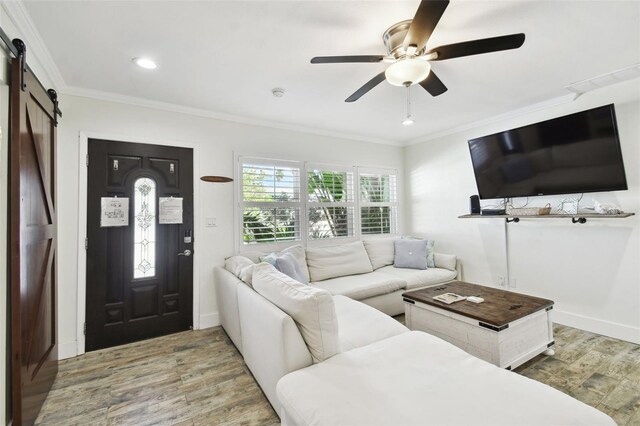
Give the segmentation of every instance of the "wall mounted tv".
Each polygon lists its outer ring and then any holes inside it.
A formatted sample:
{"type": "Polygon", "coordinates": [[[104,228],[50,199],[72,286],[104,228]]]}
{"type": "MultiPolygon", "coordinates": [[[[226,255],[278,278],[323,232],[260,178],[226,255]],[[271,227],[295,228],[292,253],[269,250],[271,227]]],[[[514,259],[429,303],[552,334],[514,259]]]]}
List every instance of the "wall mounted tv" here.
{"type": "Polygon", "coordinates": [[[627,185],[618,133],[614,105],[608,105],[470,140],[468,142],[480,199],[487,199],[625,190],[627,185]]]}

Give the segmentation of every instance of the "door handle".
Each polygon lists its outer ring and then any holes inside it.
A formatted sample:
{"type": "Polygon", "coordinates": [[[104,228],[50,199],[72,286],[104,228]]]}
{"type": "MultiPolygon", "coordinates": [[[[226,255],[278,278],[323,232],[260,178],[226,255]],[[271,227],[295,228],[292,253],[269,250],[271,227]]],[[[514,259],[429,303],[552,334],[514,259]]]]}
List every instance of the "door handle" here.
{"type": "Polygon", "coordinates": [[[183,256],[187,257],[191,256],[192,252],[190,251],[192,250],[186,249],[182,252],[178,253],[178,256],[183,256]]]}

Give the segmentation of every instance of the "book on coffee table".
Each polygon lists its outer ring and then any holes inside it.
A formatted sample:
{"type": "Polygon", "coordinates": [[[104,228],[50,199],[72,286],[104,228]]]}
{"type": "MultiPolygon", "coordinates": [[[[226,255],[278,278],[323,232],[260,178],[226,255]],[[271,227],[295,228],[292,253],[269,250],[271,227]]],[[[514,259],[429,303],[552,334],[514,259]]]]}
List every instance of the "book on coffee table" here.
{"type": "Polygon", "coordinates": [[[434,300],[437,300],[446,304],[451,304],[466,299],[466,297],[453,293],[446,293],[433,297],[434,300]]]}

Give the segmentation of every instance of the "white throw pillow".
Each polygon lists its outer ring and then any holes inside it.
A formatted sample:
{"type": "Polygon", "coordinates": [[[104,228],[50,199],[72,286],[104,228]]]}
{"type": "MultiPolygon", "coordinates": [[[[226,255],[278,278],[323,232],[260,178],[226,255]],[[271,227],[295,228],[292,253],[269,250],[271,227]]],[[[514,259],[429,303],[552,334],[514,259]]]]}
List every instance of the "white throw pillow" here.
{"type": "Polygon", "coordinates": [[[307,263],[312,283],[313,282],[349,275],[368,273],[374,271],[362,241],[355,242],[336,246],[308,248],[306,255],[307,263]]]}
{"type": "Polygon", "coordinates": [[[333,298],[328,291],[302,284],[275,269],[272,265],[264,262],[255,266],[253,277],[253,286],[256,291],[294,319],[315,363],[322,362],[338,353],[338,325],[333,298]]]}
{"type": "Polygon", "coordinates": [[[373,268],[375,270],[385,266],[392,265],[394,262],[395,249],[394,251],[394,242],[397,238],[375,238],[368,240],[362,240],[373,268]]]}
{"type": "Polygon", "coordinates": [[[447,269],[453,271],[457,270],[456,269],[457,258],[456,255],[444,254],[435,252],[434,254],[435,266],[439,268],[447,269]]]}

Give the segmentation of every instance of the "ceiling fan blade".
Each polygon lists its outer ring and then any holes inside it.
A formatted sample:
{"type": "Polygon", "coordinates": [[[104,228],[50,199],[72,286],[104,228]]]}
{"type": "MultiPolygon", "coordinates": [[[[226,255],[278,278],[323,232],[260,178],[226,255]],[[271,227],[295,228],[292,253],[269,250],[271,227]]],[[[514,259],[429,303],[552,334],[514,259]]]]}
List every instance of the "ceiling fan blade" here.
{"type": "Polygon", "coordinates": [[[385,72],[383,71],[365,84],[345,100],[345,102],[353,102],[357,100],[362,96],[368,92],[380,83],[385,80],[385,72]]]}
{"type": "Polygon", "coordinates": [[[433,96],[438,96],[444,93],[449,89],[445,86],[442,82],[435,74],[432,69],[426,79],[419,83],[423,88],[433,96]]]}
{"type": "Polygon", "coordinates": [[[315,57],[311,59],[311,64],[326,63],[375,63],[380,62],[386,57],[379,55],[358,55],[354,56],[335,56],[315,57]]]}
{"type": "Polygon", "coordinates": [[[449,3],[449,0],[422,0],[412,22],[403,42],[405,50],[410,46],[416,46],[416,51],[423,49],[443,14],[449,3]]]}
{"type": "Polygon", "coordinates": [[[522,46],[525,40],[525,34],[519,33],[509,35],[482,39],[445,45],[431,49],[428,53],[437,52],[437,57],[431,60],[435,61],[444,60],[467,56],[487,53],[512,49],[516,49],[522,46]]]}

